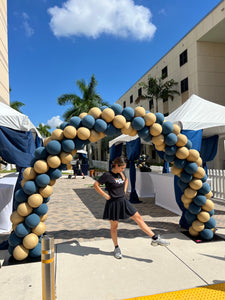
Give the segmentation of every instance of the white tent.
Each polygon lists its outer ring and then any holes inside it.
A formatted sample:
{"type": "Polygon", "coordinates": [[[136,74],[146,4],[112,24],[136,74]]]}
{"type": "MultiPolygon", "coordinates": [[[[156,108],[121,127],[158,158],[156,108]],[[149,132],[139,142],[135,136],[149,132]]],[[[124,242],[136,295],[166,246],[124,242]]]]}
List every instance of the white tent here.
{"type": "Polygon", "coordinates": [[[203,99],[193,94],[186,102],[173,112],[169,116],[164,119],[167,121],[171,121],[172,123],[176,123],[180,125],[182,129],[187,130],[198,130],[203,129],[203,137],[219,134],[217,135],[225,135],[225,106],[220,105],[203,99]]]}
{"type": "Polygon", "coordinates": [[[23,131],[32,131],[30,132],[35,133],[41,138],[42,138],[40,134],[36,128],[26,115],[23,114],[17,111],[9,106],[5,104],[0,102],[0,126],[2,126],[16,130],[23,131]]]}

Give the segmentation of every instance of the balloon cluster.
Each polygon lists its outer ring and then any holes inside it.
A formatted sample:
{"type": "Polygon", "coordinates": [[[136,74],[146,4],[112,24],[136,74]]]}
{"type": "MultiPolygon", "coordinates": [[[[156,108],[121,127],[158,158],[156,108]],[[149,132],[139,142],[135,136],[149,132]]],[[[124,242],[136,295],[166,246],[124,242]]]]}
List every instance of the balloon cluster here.
{"type": "Polygon", "coordinates": [[[36,149],[34,154],[34,158],[31,162],[29,167],[24,170],[20,189],[15,194],[15,210],[10,217],[12,224],[12,231],[9,237],[9,253],[17,260],[22,260],[28,257],[39,257],[41,254],[41,238],[44,233],[46,228],[44,223],[47,218],[47,214],[48,208],[47,204],[53,191],[52,187],[57,179],[61,177],[61,172],[72,159],[77,150],[83,149],[85,145],[91,142],[96,142],[107,135],[110,136],[123,133],[132,136],[138,135],[147,142],[152,141],[157,150],[165,152],[164,159],[171,163],[173,162],[172,172],[179,177],[179,186],[183,192],[182,200],[187,211],[185,216],[190,225],[190,234],[195,235],[199,234],[206,239],[212,238],[213,234],[212,228],[215,228],[215,221],[211,216],[213,213],[213,203],[210,199],[212,195],[209,185],[206,182],[207,177],[203,168],[201,168],[202,161],[198,151],[191,149],[191,143],[184,134],[180,134],[180,127],[164,120],[164,116],[160,113],[155,114],[147,111],[142,107],[137,107],[134,109],[130,107],[123,108],[118,104],[113,104],[110,108],[105,106],[100,108],[94,107],[87,113],[83,113],[78,116],[72,117],[69,122],[63,122],[59,129],[54,130],[51,136],[44,141],[44,146],[36,149]]]}

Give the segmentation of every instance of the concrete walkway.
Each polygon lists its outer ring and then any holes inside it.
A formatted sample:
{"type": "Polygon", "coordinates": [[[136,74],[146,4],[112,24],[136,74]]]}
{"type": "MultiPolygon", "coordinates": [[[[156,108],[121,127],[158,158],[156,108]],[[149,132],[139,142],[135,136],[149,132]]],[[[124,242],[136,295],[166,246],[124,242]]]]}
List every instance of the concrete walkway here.
{"type": "MultiPolygon", "coordinates": [[[[117,260],[112,256],[113,246],[110,236],[109,222],[101,219],[105,200],[95,192],[92,186],[94,180],[88,176],[84,181],[80,176],[76,180],[63,177],[57,181],[54,187],[54,192],[49,203],[49,211],[46,223],[48,235],[54,235],[55,247],[55,268],[56,298],[60,300],[66,299],[71,300],[78,299],[109,300],[130,298],[218,283],[225,282],[225,244],[224,239],[197,244],[182,233],[178,225],[180,217],[164,209],[154,205],[154,199],[147,198],[140,204],[135,205],[147,223],[155,232],[159,233],[172,244],[167,248],[151,246],[149,238],[139,230],[138,226],[131,220],[120,222],[119,227],[119,244],[123,254],[123,260],[117,260]]],[[[5,300],[12,299],[35,299],[41,299],[42,295],[41,262],[7,265],[7,256],[6,251],[0,251],[4,263],[0,271],[1,299],[5,300]]],[[[225,239],[225,207],[223,202],[215,199],[215,218],[217,222],[217,235],[225,239]]],[[[1,235],[1,241],[8,235],[1,235]]]]}

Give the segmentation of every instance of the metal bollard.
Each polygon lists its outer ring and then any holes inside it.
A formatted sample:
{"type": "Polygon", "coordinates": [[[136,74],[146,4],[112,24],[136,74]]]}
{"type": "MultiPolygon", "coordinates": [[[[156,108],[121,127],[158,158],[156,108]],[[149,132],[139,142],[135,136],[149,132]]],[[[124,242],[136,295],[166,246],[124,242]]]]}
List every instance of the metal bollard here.
{"type": "Polygon", "coordinates": [[[42,290],[43,300],[54,300],[55,298],[55,291],[54,264],[54,238],[46,235],[44,236],[43,236],[41,244],[42,244],[42,290]]]}

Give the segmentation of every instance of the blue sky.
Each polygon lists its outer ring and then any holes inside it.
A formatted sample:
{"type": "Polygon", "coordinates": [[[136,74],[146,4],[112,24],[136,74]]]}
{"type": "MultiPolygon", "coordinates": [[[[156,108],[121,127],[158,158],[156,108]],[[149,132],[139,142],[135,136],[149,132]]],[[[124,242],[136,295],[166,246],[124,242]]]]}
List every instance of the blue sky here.
{"type": "Polygon", "coordinates": [[[218,4],[220,0],[101,0],[10,0],[8,4],[8,25],[9,81],[11,89],[10,100],[23,102],[22,112],[28,116],[36,127],[40,123],[51,125],[53,129],[63,120],[62,115],[69,106],[59,106],[56,98],[66,93],[80,94],[75,82],[79,79],[84,79],[88,83],[93,73],[98,83],[97,91],[103,99],[111,104],[115,102],[147,71],[164,55],[205,16],[218,4]]]}

